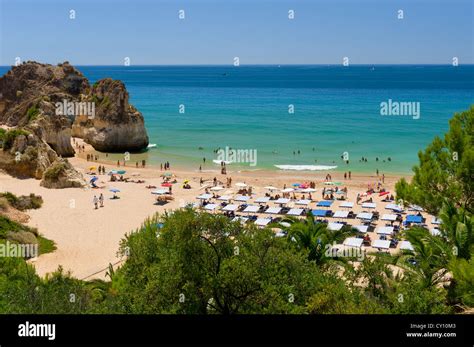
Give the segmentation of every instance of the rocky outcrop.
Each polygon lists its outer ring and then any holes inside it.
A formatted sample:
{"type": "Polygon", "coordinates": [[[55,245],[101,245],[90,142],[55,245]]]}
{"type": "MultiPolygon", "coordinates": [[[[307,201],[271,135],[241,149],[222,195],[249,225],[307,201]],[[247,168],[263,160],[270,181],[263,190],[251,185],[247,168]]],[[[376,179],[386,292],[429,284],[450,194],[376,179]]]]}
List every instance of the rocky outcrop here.
{"type": "Polygon", "coordinates": [[[58,159],[44,172],[42,180],[39,185],[49,188],[61,189],[64,188],[81,188],[86,186],[86,182],[81,174],[76,171],[69,162],[65,159],[58,159]]]}
{"type": "Polygon", "coordinates": [[[58,158],[57,153],[47,144],[43,142],[35,135],[24,130],[13,130],[8,133],[13,134],[8,136],[12,138],[10,145],[10,141],[4,141],[3,145],[3,149],[0,153],[0,168],[4,170],[11,175],[22,178],[27,178],[32,177],[37,179],[41,179],[45,170],[58,158]]]}
{"type": "Polygon", "coordinates": [[[129,151],[131,152],[143,150],[147,147],[149,142],[144,123],[143,117],[139,111],[128,103],[129,96],[122,82],[108,78],[98,82],[92,87],[91,97],[86,100],[94,102],[95,106],[95,113],[94,117],[82,115],[77,117],[72,127],[72,132],[73,136],[80,137],[90,144],[96,149],[103,152],[122,152],[129,151]]]}
{"type": "Polygon", "coordinates": [[[74,119],[56,113],[56,102],[61,102],[65,99],[74,100],[80,97],[81,93],[87,93],[90,89],[87,79],[67,62],[55,66],[33,62],[28,62],[13,68],[0,78],[0,124],[6,125],[10,127],[19,127],[27,129],[52,147],[58,155],[65,157],[74,156],[74,151],[70,139],[71,135],[70,130],[74,119]]]}
{"type": "MultiPolygon", "coordinates": [[[[28,62],[14,67],[0,78],[0,125],[11,129],[6,133],[0,131],[0,142],[3,148],[0,152],[0,167],[13,175],[42,179],[45,172],[60,157],[69,157],[74,155],[74,150],[71,144],[71,136],[81,137],[97,150],[109,152],[141,151],[147,147],[148,140],[143,117],[128,101],[128,94],[122,82],[109,79],[100,80],[91,87],[86,77],[67,62],[55,66],[33,62],[28,62]],[[92,114],[90,107],[83,108],[82,105],[92,105],[92,114]]],[[[71,184],[62,181],[59,185],[71,184]]],[[[49,182],[45,185],[53,186],[49,182]]]]}

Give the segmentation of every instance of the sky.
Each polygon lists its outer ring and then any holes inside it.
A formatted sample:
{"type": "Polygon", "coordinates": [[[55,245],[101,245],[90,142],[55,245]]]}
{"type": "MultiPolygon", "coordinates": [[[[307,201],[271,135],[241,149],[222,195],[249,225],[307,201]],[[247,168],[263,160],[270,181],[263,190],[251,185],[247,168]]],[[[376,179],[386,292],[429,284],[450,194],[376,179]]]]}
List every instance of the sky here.
{"type": "Polygon", "coordinates": [[[122,65],[128,56],[131,65],[198,65],[233,64],[236,56],[241,64],[342,64],[344,57],[349,57],[349,64],[451,64],[454,56],[462,64],[474,64],[474,0],[154,0],[0,0],[0,65],[13,65],[18,56],[22,61],[31,60],[55,64],[66,60],[75,65],[122,65]],[[179,19],[179,10],[184,10],[185,19],[179,19]],[[290,9],[294,11],[294,19],[288,19],[290,9]],[[70,18],[71,10],[75,11],[75,19],[70,18]],[[399,10],[403,10],[403,19],[399,19],[399,10]]]}

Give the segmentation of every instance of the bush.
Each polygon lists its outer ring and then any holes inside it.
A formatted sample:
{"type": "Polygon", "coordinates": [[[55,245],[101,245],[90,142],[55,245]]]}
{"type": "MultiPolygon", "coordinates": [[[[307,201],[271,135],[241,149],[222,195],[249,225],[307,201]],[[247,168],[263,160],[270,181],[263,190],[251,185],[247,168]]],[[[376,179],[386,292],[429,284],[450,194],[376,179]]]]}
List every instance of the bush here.
{"type": "Polygon", "coordinates": [[[39,243],[39,255],[44,254],[52,252],[55,250],[56,250],[56,246],[54,242],[54,241],[47,239],[40,235],[40,236],[37,237],[37,239],[39,243]]]}
{"type": "Polygon", "coordinates": [[[6,238],[9,233],[10,232],[14,232],[27,231],[32,233],[36,235],[37,231],[34,229],[16,222],[11,220],[8,218],[4,216],[0,215],[0,238],[6,238]]]}
{"type": "Polygon", "coordinates": [[[28,196],[23,195],[19,197],[9,192],[5,192],[0,194],[0,196],[6,199],[11,206],[19,210],[23,211],[31,209],[37,209],[41,207],[43,203],[43,200],[41,196],[36,195],[32,193],[28,196]]]}
{"type": "Polygon", "coordinates": [[[9,206],[10,205],[7,199],[3,198],[0,198],[0,210],[6,210],[9,206]]]}
{"type": "Polygon", "coordinates": [[[6,130],[2,128],[0,128],[0,147],[4,147],[3,146],[5,139],[6,130]]]}
{"type": "Polygon", "coordinates": [[[28,123],[29,122],[35,119],[36,117],[40,112],[37,106],[35,105],[34,105],[30,107],[27,112],[28,119],[28,123]]]}
{"type": "Polygon", "coordinates": [[[11,241],[22,244],[37,244],[38,242],[37,238],[36,237],[33,233],[26,231],[19,231],[17,232],[11,232],[7,233],[7,237],[6,238],[11,241]]]}
{"type": "Polygon", "coordinates": [[[56,180],[65,172],[67,168],[66,164],[62,162],[57,162],[59,163],[55,163],[48,168],[44,173],[44,177],[49,180],[56,180]]]}
{"type": "Polygon", "coordinates": [[[12,147],[15,140],[17,136],[23,135],[28,136],[29,134],[30,133],[22,129],[13,129],[4,133],[3,138],[3,149],[6,150],[10,149],[12,147]]]}

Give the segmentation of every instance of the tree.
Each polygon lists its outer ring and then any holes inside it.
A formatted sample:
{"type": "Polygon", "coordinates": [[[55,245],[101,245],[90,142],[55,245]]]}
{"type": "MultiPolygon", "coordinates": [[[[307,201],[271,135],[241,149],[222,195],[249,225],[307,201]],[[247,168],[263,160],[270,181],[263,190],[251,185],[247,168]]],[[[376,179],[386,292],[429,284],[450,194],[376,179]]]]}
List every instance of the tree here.
{"type": "Polygon", "coordinates": [[[414,175],[410,184],[403,177],[396,185],[397,198],[409,203],[413,203],[421,206],[431,214],[437,215],[446,201],[456,206],[465,209],[471,216],[474,210],[474,106],[467,111],[457,114],[449,121],[449,129],[443,139],[436,137],[426,149],[418,154],[420,164],[413,168],[414,175]]]}
{"type": "Polygon", "coordinates": [[[453,276],[453,281],[454,285],[450,286],[449,291],[449,295],[453,303],[456,304],[460,303],[461,304],[470,307],[474,307],[474,257],[469,260],[463,259],[457,259],[451,262],[449,267],[452,272],[453,276]]]}
{"type": "Polygon", "coordinates": [[[474,252],[474,217],[468,215],[464,209],[460,209],[449,203],[446,203],[441,210],[440,215],[442,222],[440,230],[442,236],[453,248],[453,252],[459,257],[469,260],[474,252]]]}
{"type": "Polygon", "coordinates": [[[123,254],[129,253],[127,262],[112,275],[112,288],[117,291],[117,295],[125,312],[144,313],[173,313],[200,314],[219,313],[224,314],[247,313],[302,313],[306,311],[305,304],[323,275],[315,265],[308,261],[306,252],[297,252],[283,239],[276,237],[270,229],[259,229],[251,225],[244,226],[237,222],[232,222],[225,216],[197,212],[191,209],[182,209],[167,215],[154,217],[145,223],[143,228],[127,236],[122,242],[121,249],[123,254]]]}
{"type": "Polygon", "coordinates": [[[298,249],[306,249],[308,252],[308,259],[315,262],[319,265],[323,265],[333,258],[329,257],[326,252],[329,246],[336,243],[340,243],[348,237],[355,234],[355,231],[348,227],[344,227],[336,231],[329,230],[326,223],[316,222],[313,215],[310,212],[304,220],[292,218],[285,219],[284,222],[288,222],[290,226],[283,229],[287,231],[287,237],[290,243],[295,244],[298,249]]]}
{"type": "Polygon", "coordinates": [[[430,234],[428,230],[418,227],[407,230],[404,234],[405,238],[410,242],[413,247],[413,252],[407,252],[401,255],[397,259],[397,264],[405,270],[414,275],[413,279],[416,279],[420,284],[422,288],[430,288],[438,285],[447,282],[448,265],[450,260],[455,256],[456,252],[452,247],[441,238],[430,234]]]}

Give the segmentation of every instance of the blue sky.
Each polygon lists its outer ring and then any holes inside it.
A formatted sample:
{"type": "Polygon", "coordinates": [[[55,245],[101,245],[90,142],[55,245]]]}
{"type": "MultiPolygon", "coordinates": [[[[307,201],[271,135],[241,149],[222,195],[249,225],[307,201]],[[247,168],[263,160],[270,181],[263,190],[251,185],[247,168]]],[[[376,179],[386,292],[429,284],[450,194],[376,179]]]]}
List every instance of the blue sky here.
{"type": "Polygon", "coordinates": [[[239,57],[241,64],[341,64],[343,57],[349,57],[350,64],[450,64],[453,57],[458,57],[460,63],[474,63],[474,0],[235,0],[79,0],[0,0],[0,65],[13,65],[17,56],[23,60],[35,60],[54,64],[67,60],[76,65],[122,65],[125,57],[129,57],[132,65],[154,64],[158,65],[179,64],[232,64],[235,56],[239,57]],[[186,19],[180,20],[177,14],[180,9],[185,11],[186,19]],[[404,20],[397,19],[398,9],[404,10],[404,20]],[[288,20],[289,9],[295,10],[295,19],[288,20]],[[70,9],[76,10],[75,20],[69,19],[70,9]]]}

